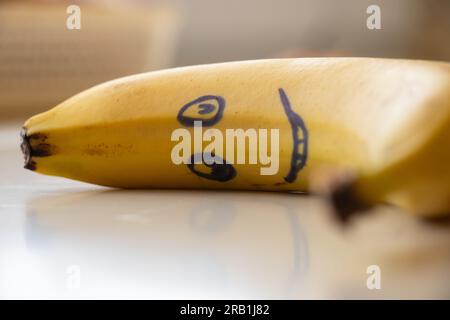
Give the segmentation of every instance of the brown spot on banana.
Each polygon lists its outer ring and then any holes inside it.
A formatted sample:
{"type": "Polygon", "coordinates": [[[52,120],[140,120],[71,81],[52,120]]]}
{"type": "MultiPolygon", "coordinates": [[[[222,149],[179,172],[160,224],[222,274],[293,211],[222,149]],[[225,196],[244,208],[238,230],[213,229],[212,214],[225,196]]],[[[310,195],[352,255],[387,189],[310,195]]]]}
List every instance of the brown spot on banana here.
{"type": "Polygon", "coordinates": [[[119,157],[124,156],[128,154],[132,154],[136,153],[132,144],[127,145],[121,144],[112,144],[100,143],[98,144],[89,144],[84,147],[83,153],[90,156],[111,157],[119,157]]]}

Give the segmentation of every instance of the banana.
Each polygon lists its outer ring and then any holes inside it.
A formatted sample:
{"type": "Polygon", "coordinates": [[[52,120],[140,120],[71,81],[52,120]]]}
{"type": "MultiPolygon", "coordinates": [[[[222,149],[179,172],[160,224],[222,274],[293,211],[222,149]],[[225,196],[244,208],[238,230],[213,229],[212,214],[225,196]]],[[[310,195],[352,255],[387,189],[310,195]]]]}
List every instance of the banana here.
{"type": "MultiPolygon", "coordinates": [[[[25,157],[25,168],[45,174],[60,176],[105,186],[125,188],[183,188],[285,191],[314,191],[317,172],[330,172],[323,176],[336,209],[344,215],[383,202],[394,204],[410,212],[427,216],[436,216],[450,212],[450,63],[368,58],[305,58],[246,61],[177,68],[135,75],[101,84],[76,95],[50,110],[32,117],[23,125],[21,146],[25,157]],[[256,129],[258,144],[240,145],[227,135],[230,128],[246,133],[256,129]],[[186,132],[192,135],[191,153],[177,149],[186,132]],[[256,154],[257,162],[238,162],[232,153],[243,152],[247,159],[256,154]],[[270,174],[262,174],[269,155],[277,162],[270,174]],[[228,147],[204,149],[213,140],[228,147]],[[185,162],[174,161],[174,154],[178,154],[185,162]]],[[[245,141],[256,137],[248,134],[245,141]]]]}

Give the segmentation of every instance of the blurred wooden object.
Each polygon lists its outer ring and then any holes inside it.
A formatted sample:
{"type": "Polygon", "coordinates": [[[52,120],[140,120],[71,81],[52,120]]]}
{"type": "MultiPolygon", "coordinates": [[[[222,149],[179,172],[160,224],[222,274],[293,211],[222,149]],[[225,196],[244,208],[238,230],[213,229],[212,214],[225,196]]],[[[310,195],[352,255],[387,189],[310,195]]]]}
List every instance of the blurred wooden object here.
{"type": "Polygon", "coordinates": [[[46,2],[8,2],[0,2],[0,119],[20,116],[24,117],[46,110],[76,93],[104,81],[131,74],[168,67],[172,62],[177,22],[177,16],[170,7],[151,7],[120,5],[110,6],[96,6],[91,3],[81,4],[81,30],[69,30],[66,26],[68,4],[62,4],[46,2]]]}

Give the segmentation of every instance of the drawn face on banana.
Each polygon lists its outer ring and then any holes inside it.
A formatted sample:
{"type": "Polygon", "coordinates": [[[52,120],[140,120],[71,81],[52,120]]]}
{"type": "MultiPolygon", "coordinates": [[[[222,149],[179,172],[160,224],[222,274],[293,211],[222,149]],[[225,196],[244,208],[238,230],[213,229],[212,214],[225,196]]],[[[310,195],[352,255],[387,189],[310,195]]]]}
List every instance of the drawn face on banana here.
{"type": "MultiPolygon", "coordinates": [[[[260,165],[260,175],[273,175],[278,174],[280,165],[280,128],[274,128],[227,128],[221,130],[213,126],[219,123],[226,112],[226,98],[216,95],[204,95],[185,104],[179,111],[177,118],[178,122],[186,128],[177,128],[172,132],[171,141],[179,142],[172,148],[171,156],[172,162],[177,165],[187,164],[187,168],[201,178],[223,182],[231,180],[239,174],[233,164],[241,164],[260,165]],[[205,131],[203,127],[208,127],[205,131]]],[[[299,172],[306,164],[308,152],[308,133],[303,119],[293,111],[288,96],[281,87],[278,92],[280,100],[280,106],[286,115],[286,121],[290,124],[292,135],[292,143],[293,147],[290,162],[290,168],[284,177],[285,182],[292,183],[296,181],[299,172]]]]}

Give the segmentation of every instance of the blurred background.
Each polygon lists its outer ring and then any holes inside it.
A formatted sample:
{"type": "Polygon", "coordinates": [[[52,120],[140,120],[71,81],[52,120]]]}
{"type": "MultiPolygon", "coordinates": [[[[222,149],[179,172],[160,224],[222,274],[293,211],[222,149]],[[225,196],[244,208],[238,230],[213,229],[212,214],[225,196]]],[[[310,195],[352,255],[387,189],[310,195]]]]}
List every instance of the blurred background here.
{"type": "Polygon", "coordinates": [[[329,56],[364,56],[427,59],[450,61],[450,0],[384,0],[243,0],[211,0],[121,1],[117,0],[65,1],[0,1],[0,120],[21,121],[31,115],[48,109],[76,93],[98,83],[125,75],[170,67],[238,60],[278,57],[329,56]],[[370,30],[366,27],[367,7],[374,4],[381,8],[381,30],[370,30]],[[70,13],[66,12],[68,5],[78,5],[81,10],[81,30],[70,30],[65,26],[70,13]]]}

